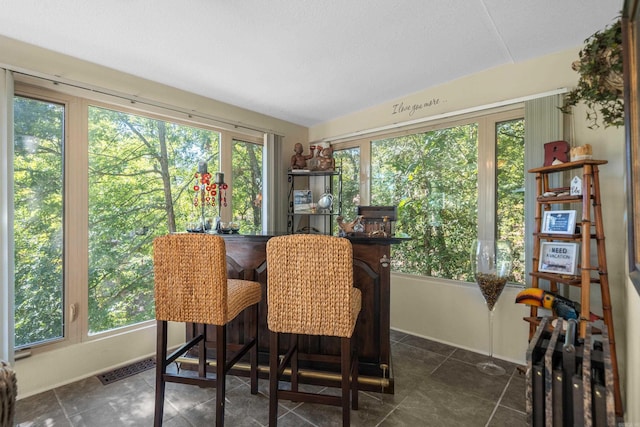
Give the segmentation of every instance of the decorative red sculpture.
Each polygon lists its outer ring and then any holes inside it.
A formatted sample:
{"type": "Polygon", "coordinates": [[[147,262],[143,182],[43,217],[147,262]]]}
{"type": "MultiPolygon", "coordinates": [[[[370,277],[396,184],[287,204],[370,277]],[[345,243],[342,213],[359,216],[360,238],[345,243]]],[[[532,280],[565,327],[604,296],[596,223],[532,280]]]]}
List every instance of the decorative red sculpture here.
{"type": "Polygon", "coordinates": [[[557,160],[563,163],[571,161],[569,155],[570,150],[570,146],[568,142],[560,140],[562,141],[555,141],[544,144],[544,150],[545,154],[544,159],[544,166],[551,166],[555,160],[557,160]]]}

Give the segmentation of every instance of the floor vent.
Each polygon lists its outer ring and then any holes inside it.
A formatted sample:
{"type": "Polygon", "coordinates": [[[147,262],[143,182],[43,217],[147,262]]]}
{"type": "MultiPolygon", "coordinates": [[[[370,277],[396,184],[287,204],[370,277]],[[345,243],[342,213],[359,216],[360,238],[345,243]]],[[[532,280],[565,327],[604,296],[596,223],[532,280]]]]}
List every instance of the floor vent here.
{"type": "Polygon", "coordinates": [[[101,381],[103,385],[106,385],[134,375],[144,371],[155,367],[155,358],[149,358],[134,363],[108,372],[97,375],[97,378],[101,381]]]}

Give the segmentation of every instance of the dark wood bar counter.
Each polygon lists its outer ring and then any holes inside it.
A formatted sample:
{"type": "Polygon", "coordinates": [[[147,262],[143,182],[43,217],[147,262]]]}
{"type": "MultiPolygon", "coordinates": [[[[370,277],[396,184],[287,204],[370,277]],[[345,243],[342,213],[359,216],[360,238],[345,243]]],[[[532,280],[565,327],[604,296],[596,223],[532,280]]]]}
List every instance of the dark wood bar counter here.
{"type": "MultiPolygon", "coordinates": [[[[365,237],[347,237],[353,244],[354,285],[362,291],[362,307],[354,335],[359,354],[360,368],[359,384],[361,389],[379,392],[394,393],[393,371],[390,350],[390,245],[400,243],[406,239],[399,238],[365,237]]],[[[230,278],[253,280],[261,283],[263,288],[263,298],[259,308],[259,333],[260,371],[261,377],[268,377],[269,332],[266,324],[267,312],[266,290],[267,282],[266,243],[272,235],[233,235],[223,235],[226,243],[228,274],[230,278]]],[[[300,381],[320,385],[339,385],[339,376],[337,367],[327,363],[324,359],[329,355],[339,355],[340,342],[338,337],[326,337],[308,336],[300,339],[300,363],[303,370],[300,381]]],[[[244,316],[240,316],[228,326],[228,342],[233,343],[240,343],[245,335],[244,316]]],[[[244,375],[241,361],[235,374],[244,375]]],[[[187,339],[192,337],[191,325],[187,325],[187,339]]],[[[215,337],[212,333],[208,339],[215,343],[215,337]]]]}

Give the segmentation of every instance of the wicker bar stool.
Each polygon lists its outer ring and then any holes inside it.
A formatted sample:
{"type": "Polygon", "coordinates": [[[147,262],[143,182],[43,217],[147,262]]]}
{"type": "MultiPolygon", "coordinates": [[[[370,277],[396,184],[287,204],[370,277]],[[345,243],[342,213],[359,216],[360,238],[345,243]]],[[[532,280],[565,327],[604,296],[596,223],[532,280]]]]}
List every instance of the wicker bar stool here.
{"type": "Polygon", "coordinates": [[[10,427],[14,426],[15,407],[17,394],[17,382],[15,373],[9,364],[1,360],[0,361],[0,427],[10,427]]]}
{"type": "Polygon", "coordinates": [[[224,426],[225,381],[227,372],[249,351],[250,357],[250,371],[251,393],[258,394],[257,355],[258,315],[257,306],[261,299],[261,287],[259,283],[245,280],[228,279],[227,274],[225,242],[220,236],[201,234],[176,234],[159,237],[154,240],[154,261],[157,332],[156,389],[154,426],[162,426],[165,386],[166,382],[172,382],[216,388],[216,426],[224,426]],[[198,325],[198,332],[194,338],[167,357],[167,321],[194,323],[198,325]],[[226,324],[245,311],[245,330],[250,329],[253,337],[246,337],[244,345],[228,359],[227,353],[226,324]],[[198,350],[198,377],[167,373],[167,366],[196,346],[198,350]],[[215,378],[207,377],[206,339],[208,325],[216,325],[216,346],[215,378]]]}
{"type": "Polygon", "coordinates": [[[358,363],[357,352],[352,343],[352,336],[361,307],[361,291],[353,287],[353,263],[351,243],[346,239],[323,235],[297,234],[271,238],[267,244],[267,279],[268,327],[270,331],[270,377],[269,426],[277,426],[278,399],[342,406],[343,426],[350,426],[350,404],[353,409],[358,409],[358,363]],[[341,354],[332,361],[341,365],[341,396],[327,394],[302,392],[298,390],[298,334],[340,337],[341,354]],[[285,368],[291,364],[291,390],[280,389],[279,384],[285,368]],[[280,362],[279,347],[281,333],[292,334],[288,349],[280,362]]]}

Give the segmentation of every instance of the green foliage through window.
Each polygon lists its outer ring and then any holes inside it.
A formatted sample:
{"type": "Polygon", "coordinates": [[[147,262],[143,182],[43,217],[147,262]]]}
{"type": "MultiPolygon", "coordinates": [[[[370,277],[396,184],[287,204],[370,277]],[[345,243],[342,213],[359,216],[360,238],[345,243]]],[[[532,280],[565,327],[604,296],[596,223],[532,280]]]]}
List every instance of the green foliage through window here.
{"type": "Polygon", "coordinates": [[[478,211],[478,172],[496,174],[496,208],[493,214],[497,237],[511,240],[516,253],[513,280],[524,284],[524,121],[520,119],[498,123],[496,127],[496,168],[489,170],[478,168],[478,124],[474,123],[401,136],[371,141],[371,205],[394,205],[398,207],[397,235],[406,235],[412,239],[392,248],[392,268],[398,272],[472,282],[469,253],[471,243],[478,236],[480,227],[478,211]]]}
{"type": "Polygon", "coordinates": [[[337,166],[341,166],[342,176],[342,214],[347,222],[355,218],[357,210],[356,208],[360,203],[360,148],[350,148],[348,149],[338,150],[334,152],[335,162],[337,166]]]}
{"type": "Polygon", "coordinates": [[[14,101],[14,217],[15,273],[15,348],[26,347],[34,344],[62,338],[64,333],[63,231],[63,160],[65,106],[59,104],[16,96],[14,101]]]}
{"type": "MultiPolygon", "coordinates": [[[[176,231],[185,231],[187,220],[199,212],[194,206],[194,175],[199,161],[206,160],[210,173],[219,170],[219,133],[211,131],[96,107],[89,107],[89,329],[91,334],[152,319],[154,312],[152,241],[157,236],[176,231]]],[[[217,215],[217,208],[209,208],[209,216],[217,215]]]]}
{"type": "Polygon", "coordinates": [[[262,232],[262,146],[254,143],[234,140],[232,147],[232,169],[233,179],[232,218],[240,227],[240,232],[245,234],[262,232]]]}
{"type": "Polygon", "coordinates": [[[471,124],[450,128],[374,141],[371,148],[371,205],[398,205],[398,220],[395,233],[404,233],[413,239],[393,248],[392,266],[395,271],[420,275],[462,280],[470,280],[469,246],[477,234],[477,124],[471,124]]]}
{"type": "Polygon", "coordinates": [[[496,123],[496,134],[497,148],[496,152],[497,186],[496,198],[497,206],[496,218],[497,230],[497,237],[511,242],[514,255],[513,267],[512,271],[513,281],[525,284],[525,257],[524,246],[525,228],[524,193],[525,180],[524,157],[525,144],[524,139],[524,120],[512,120],[496,123]]]}

